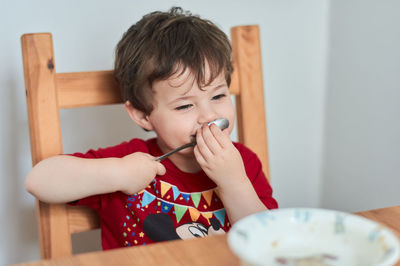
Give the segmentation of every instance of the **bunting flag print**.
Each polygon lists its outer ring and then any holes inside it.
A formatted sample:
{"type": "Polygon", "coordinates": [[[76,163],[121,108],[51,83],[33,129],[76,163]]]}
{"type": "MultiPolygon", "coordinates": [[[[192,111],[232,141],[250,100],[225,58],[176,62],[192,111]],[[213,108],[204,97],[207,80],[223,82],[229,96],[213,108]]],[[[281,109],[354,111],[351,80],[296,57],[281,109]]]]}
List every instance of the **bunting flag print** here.
{"type": "Polygon", "coordinates": [[[168,191],[172,188],[173,196],[173,200],[177,200],[179,196],[183,196],[181,197],[188,203],[190,198],[194,204],[196,208],[198,208],[202,195],[208,206],[211,206],[214,191],[217,195],[218,191],[217,190],[211,189],[206,191],[200,192],[195,192],[191,193],[181,192],[177,186],[168,183],[163,181],[160,182],[161,192],[161,197],[164,197],[168,191]]]}
{"type": "Polygon", "coordinates": [[[187,210],[188,208],[184,206],[178,205],[174,205],[174,209],[176,218],[177,219],[177,223],[179,223],[179,222],[187,210]]]}
{"type": "Polygon", "coordinates": [[[198,206],[201,198],[201,193],[191,193],[191,197],[192,201],[197,209],[198,206]]]}
{"type": "Polygon", "coordinates": [[[160,182],[161,190],[161,195],[163,198],[165,194],[170,190],[171,186],[170,184],[164,182],[160,182]]]}
{"type": "Polygon", "coordinates": [[[176,200],[180,194],[180,191],[179,190],[176,186],[172,185],[173,192],[174,198],[174,200],[176,200]]]}
{"type": "Polygon", "coordinates": [[[142,207],[146,206],[147,205],[156,199],[156,197],[145,190],[143,194],[142,201],[142,207]]]}
{"type": "Polygon", "coordinates": [[[202,192],[202,194],[204,198],[209,206],[211,205],[212,196],[213,194],[213,190],[210,190],[202,192]]]}
{"type": "MultiPolygon", "coordinates": [[[[210,218],[215,216],[222,226],[225,226],[225,219],[226,213],[225,209],[220,209],[215,211],[205,212],[201,212],[197,209],[202,195],[208,204],[211,204],[211,200],[213,191],[211,190],[205,192],[199,193],[178,193],[188,201],[190,197],[197,208],[193,207],[181,205],[175,203],[162,200],[159,201],[159,206],[161,206],[161,211],[164,213],[169,213],[173,207],[173,210],[178,224],[188,210],[190,217],[193,222],[197,222],[200,216],[204,217],[210,225],[210,218]]],[[[144,207],[156,200],[157,198],[156,196],[145,190],[142,191],[137,194],[142,194],[142,198],[141,207],[144,207]]],[[[127,201],[129,207],[131,206],[130,202],[135,201],[135,198],[132,194],[127,201]]],[[[174,188],[174,186],[170,186],[170,188],[174,188]]]]}
{"type": "MultiPolygon", "coordinates": [[[[192,221],[197,221],[201,216],[208,220],[213,217],[214,214],[217,219],[223,227],[224,227],[226,218],[225,219],[226,214],[225,209],[221,209],[216,211],[205,212],[201,212],[198,210],[202,196],[206,204],[208,204],[201,207],[207,209],[207,205],[211,208],[213,196],[214,192],[218,198],[218,191],[214,189],[210,189],[206,191],[200,192],[195,192],[191,193],[181,192],[177,186],[161,181],[160,183],[161,197],[165,197],[168,192],[172,190],[172,198],[176,201],[179,197],[181,201],[183,198],[188,204],[189,202],[190,198],[193,204],[193,207],[178,204],[174,202],[171,202],[160,199],[161,211],[164,213],[169,213],[173,208],[176,218],[177,222],[179,222],[188,210],[192,221]]],[[[157,197],[146,191],[142,191],[139,193],[144,193],[142,199],[142,207],[150,203],[156,199],[157,197]]]]}
{"type": "Polygon", "coordinates": [[[188,202],[190,197],[190,193],[185,193],[181,192],[182,197],[187,201],[185,202],[188,202]]]}
{"type": "Polygon", "coordinates": [[[197,209],[190,207],[189,210],[190,215],[193,222],[196,222],[200,216],[200,212],[197,209]]]}
{"type": "Polygon", "coordinates": [[[211,217],[212,219],[213,213],[212,212],[208,212],[206,213],[201,213],[202,216],[207,219],[209,224],[211,224],[209,220],[211,217]]]}
{"type": "Polygon", "coordinates": [[[224,226],[225,220],[225,216],[226,212],[225,209],[220,209],[222,210],[219,210],[215,212],[214,211],[214,216],[218,219],[221,225],[224,226]]]}
{"type": "Polygon", "coordinates": [[[163,213],[168,213],[173,206],[173,204],[163,201],[161,201],[161,209],[163,213]]]}

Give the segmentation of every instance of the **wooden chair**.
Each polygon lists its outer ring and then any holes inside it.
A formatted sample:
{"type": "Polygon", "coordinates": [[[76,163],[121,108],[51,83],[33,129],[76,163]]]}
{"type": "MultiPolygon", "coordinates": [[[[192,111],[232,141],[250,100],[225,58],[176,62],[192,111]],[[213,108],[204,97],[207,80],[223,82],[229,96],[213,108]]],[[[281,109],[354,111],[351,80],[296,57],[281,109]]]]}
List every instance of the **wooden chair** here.
{"type": "MultiPolygon", "coordinates": [[[[51,33],[36,33],[34,34],[24,34],[21,38],[28,114],[30,133],[31,152],[33,165],[46,158],[63,153],[59,109],[122,103],[118,86],[113,77],[112,71],[61,73],[56,73],[52,37],[51,33]]],[[[263,164],[264,173],[269,177],[268,153],[264,101],[259,30],[259,26],[239,26],[231,29],[234,64],[234,71],[230,88],[232,94],[236,95],[236,99],[239,141],[247,146],[257,153],[263,164]]],[[[71,234],[91,230],[99,227],[99,220],[96,214],[88,208],[78,207],[73,207],[63,204],[47,204],[37,200],[37,212],[41,255],[43,259],[72,255],[71,234]]]]}

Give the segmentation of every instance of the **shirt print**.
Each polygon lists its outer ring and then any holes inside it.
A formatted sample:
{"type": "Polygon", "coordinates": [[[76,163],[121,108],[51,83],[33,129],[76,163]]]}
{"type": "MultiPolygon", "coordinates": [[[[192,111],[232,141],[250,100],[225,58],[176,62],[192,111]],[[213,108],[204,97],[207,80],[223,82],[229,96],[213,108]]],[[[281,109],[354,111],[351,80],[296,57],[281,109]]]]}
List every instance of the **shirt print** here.
{"type": "Polygon", "coordinates": [[[177,186],[156,178],[146,189],[131,195],[127,198],[125,207],[130,215],[127,215],[123,223],[123,230],[124,246],[139,245],[144,245],[147,243],[178,239],[186,239],[224,233],[229,230],[230,226],[225,210],[221,201],[218,196],[216,187],[204,191],[192,192],[184,191],[177,186]]]}

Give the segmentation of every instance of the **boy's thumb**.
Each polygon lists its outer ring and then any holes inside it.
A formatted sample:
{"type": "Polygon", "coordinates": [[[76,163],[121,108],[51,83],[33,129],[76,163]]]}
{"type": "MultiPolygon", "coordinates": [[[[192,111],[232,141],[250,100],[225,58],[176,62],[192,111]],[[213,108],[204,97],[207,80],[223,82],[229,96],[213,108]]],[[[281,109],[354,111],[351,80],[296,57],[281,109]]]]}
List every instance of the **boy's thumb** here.
{"type": "Polygon", "coordinates": [[[158,163],[157,166],[157,175],[160,175],[161,176],[165,174],[166,172],[166,170],[163,164],[162,163],[158,163]]]}

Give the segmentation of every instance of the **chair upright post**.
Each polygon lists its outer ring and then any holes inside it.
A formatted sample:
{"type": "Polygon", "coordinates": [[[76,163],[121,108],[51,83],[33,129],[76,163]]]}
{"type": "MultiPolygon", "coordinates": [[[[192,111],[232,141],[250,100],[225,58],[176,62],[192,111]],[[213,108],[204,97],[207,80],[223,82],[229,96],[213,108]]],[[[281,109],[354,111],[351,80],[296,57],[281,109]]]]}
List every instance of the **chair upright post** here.
{"type": "Polygon", "coordinates": [[[239,92],[236,96],[236,100],[239,142],[247,146],[257,154],[263,165],[263,170],[269,181],[270,180],[267,136],[266,119],[264,100],[264,94],[263,79],[259,30],[259,26],[254,25],[248,26],[239,26],[231,28],[231,34],[234,64],[236,68],[239,88],[239,92]]]}
{"type": "MultiPolygon", "coordinates": [[[[29,121],[32,161],[33,165],[48,157],[62,153],[62,142],[59,112],[57,102],[57,94],[56,90],[54,57],[52,37],[50,33],[41,33],[37,34],[26,34],[21,37],[26,93],[28,117],[29,121]]],[[[39,229],[39,239],[41,250],[41,257],[44,259],[64,256],[72,254],[71,241],[68,225],[66,206],[63,204],[48,204],[37,201],[37,213],[39,229]]]]}

